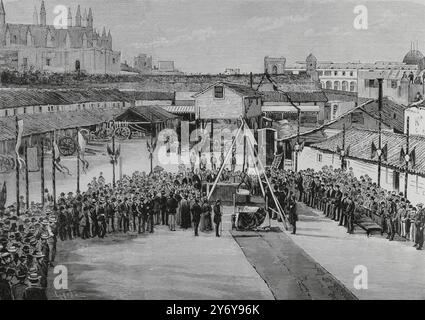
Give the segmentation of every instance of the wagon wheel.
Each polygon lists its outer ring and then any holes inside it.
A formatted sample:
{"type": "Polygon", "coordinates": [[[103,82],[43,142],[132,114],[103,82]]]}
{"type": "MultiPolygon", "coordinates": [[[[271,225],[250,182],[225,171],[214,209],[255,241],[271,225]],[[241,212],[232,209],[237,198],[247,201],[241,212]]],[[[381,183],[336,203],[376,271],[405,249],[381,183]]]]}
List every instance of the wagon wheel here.
{"type": "Polygon", "coordinates": [[[120,140],[125,140],[129,139],[131,134],[131,130],[127,127],[119,127],[115,129],[114,134],[115,132],[115,137],[120,140]]]}
{"type": "Polygon", "coordinates": [[[64,137],[59,140],[58,147],[60,154],[64,156],[69,156],[73,155],[76,151],[77,150],[77,146],[75,142],[75,140],[70,137],[64,137]]]}

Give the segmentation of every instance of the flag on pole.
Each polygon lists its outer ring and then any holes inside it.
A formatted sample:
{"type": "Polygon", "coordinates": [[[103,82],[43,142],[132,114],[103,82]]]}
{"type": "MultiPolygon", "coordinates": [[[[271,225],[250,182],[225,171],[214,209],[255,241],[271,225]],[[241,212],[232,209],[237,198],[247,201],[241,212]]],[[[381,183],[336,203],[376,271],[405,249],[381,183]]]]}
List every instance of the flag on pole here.
{"type": "Polygon", "coordinates": [[[86,142],[84,136],[82,135],[80,131],[78,131],[78,143],[80,152],[79,155],[79,161],[81,161],[82,165],[82,169],[84,173],[86,173],[88,168],[89,168],[89,162],[86,160],[84,154],[85,156],[86,142]]]}
{"type": "Polygon", "coordinates": [[[68,168],[59,162],[61,162],[61,161],[59,149],[55,140],[53,141],[53,145],[55,152],[55,157],[54,161],[55,167],[58,171],[62,173],[66,173],[67,175],[71,175],[71,174],[68,168]]]}
{"type": "Polygon", "coordinates": [[[4,182],[3,185],[2,189],[0,193],[0,209],[3,209],[5,206],[7,198],[7,193],[6,182],[4,182]]]}
{"type": "Polygon", "coordinates": [[[16,146],[15,148],[17,165],[19,165],[19,168],[22,169],[22,168],[25,164],[25,162],[21,157],[19,153],[19,150],[21,146],[22,141],[23,129],[23,120],[18,120],[17,124],[18,126],[17,139],[16,146]]]}

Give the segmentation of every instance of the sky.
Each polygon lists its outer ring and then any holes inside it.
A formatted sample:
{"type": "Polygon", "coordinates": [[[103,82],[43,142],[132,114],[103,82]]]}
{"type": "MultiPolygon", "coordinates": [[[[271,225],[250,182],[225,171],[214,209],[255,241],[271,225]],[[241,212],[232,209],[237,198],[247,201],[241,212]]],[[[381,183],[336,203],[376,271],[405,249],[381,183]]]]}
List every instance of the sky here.
{"type": "MultiPolygon", "coordinates": [[[[177,68],[188,73],[216,73],[223,72],[225,68],[240,68],[242,72],[263,72],[264,56],[279,57],[286,56],[288,65],[305,59],[309,53],[313,53],[319,60],[341,62],[355,61],[370,62],[382,60],[401,61],[410,48],[411,41],[418,41],[419,49],[425,53],[425,0],[256,0],[74,0],[45,0],[48,24],[53,22],[55,7],[59,5],[70,7],[74,17],[78,3],[84,8],[92,7],[94,14],[94,25],[101,32],[104,25],[112,33],[114,50],[122,51],[122,59],[132,63],[133,57],[140,53],[152,54],[154,61],[163,60],[174,60],[177,68]],[[365,6],[367,10],[367,29],[355,29],[354,22],[357,15],[353,9],[359,5],[365,6]]],[[[6,14],[6,21],[12,23],[31,23],[35,5],[39,11],[41,0],[4,0],[6,14]]]]}

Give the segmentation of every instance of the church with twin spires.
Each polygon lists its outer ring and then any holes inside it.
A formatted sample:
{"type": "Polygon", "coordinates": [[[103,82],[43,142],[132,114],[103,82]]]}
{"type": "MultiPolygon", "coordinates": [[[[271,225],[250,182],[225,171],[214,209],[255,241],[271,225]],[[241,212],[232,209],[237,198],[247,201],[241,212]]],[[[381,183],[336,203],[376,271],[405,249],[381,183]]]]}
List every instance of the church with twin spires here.
{"type": "Polygon", "coordinates": [[[33,24],[15,24],[6,22],[6,11],[2,0],[0,6],[0,70],[8,69],[21,71],[30,70],[37,70],[45,72],[55,72],[59,73],[72,72],[84,72],[90,74],[119,74],[121,62],[121,53],[113,50],[111,31],[107,33],[104,26],[102,34],[98,33],[93,24],[93,12],[91,8],[82,12],[79,5],[74,18],[69,7],[67,11],[67,19],[60,26],[47,24],[46,10],[44,1],[42,1],[40,11],[34,8],[33,24]]]}

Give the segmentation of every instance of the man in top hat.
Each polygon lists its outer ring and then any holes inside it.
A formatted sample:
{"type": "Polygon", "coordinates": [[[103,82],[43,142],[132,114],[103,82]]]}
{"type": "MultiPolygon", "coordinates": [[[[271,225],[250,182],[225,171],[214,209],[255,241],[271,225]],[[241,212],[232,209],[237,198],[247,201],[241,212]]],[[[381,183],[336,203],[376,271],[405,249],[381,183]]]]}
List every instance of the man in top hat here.
{"type": "Polygon", "coordinates": [[[40,281],[41,277],[36,273],[31,273],[28,277],[29,284],[28,288],[25,289],[23,296],[23,300],[47,300],[46,289],[40,286],[40,281]]]}
{"type": "Polygon", "coordinates": [[[28,287],[26,283],[27,274],[21,270],[19,270],[16,275],[17,283],[13,284],[11,289],[13,300],[23,300],[24,298],[24,294],[26,290],[28,287]]]}
{"type": "Polygon", "coordinates": [[[169,219],[169,227],[171,231],[175,231],[175,220],[177,211],[178,203],[174,196],[174,192],[172,190],[169,195],[169,199],[167,201],[167,208],[169,219]]]}
{"type": "Polygon", "coordinates": [[[214,216],[215,229],[216,233],[216,237],[220,237],[220,226],[222,219],[222,211],[221,202],[219,198],[218,200],[217,198],[216,203],[213,208],[214,216]]]}
{"type": "Polygon", "coordinates": [[[198,236],[198,230],[202,212],[202,208],[200,207],[198,198],[195,198],[193,207],[192,208],[192,219],[194,226],[194,232],[195,236],[198,236]]]}
{"type": "Polygon", "coordinates": [[[417,205],[417,213],[415,218],[415,222],[416,232],[415,239],[416,249],[418,250],[422,250],[424,241],[424,235],[425,217],[425,213],[422,202],[421,203],[417,205]]]}

